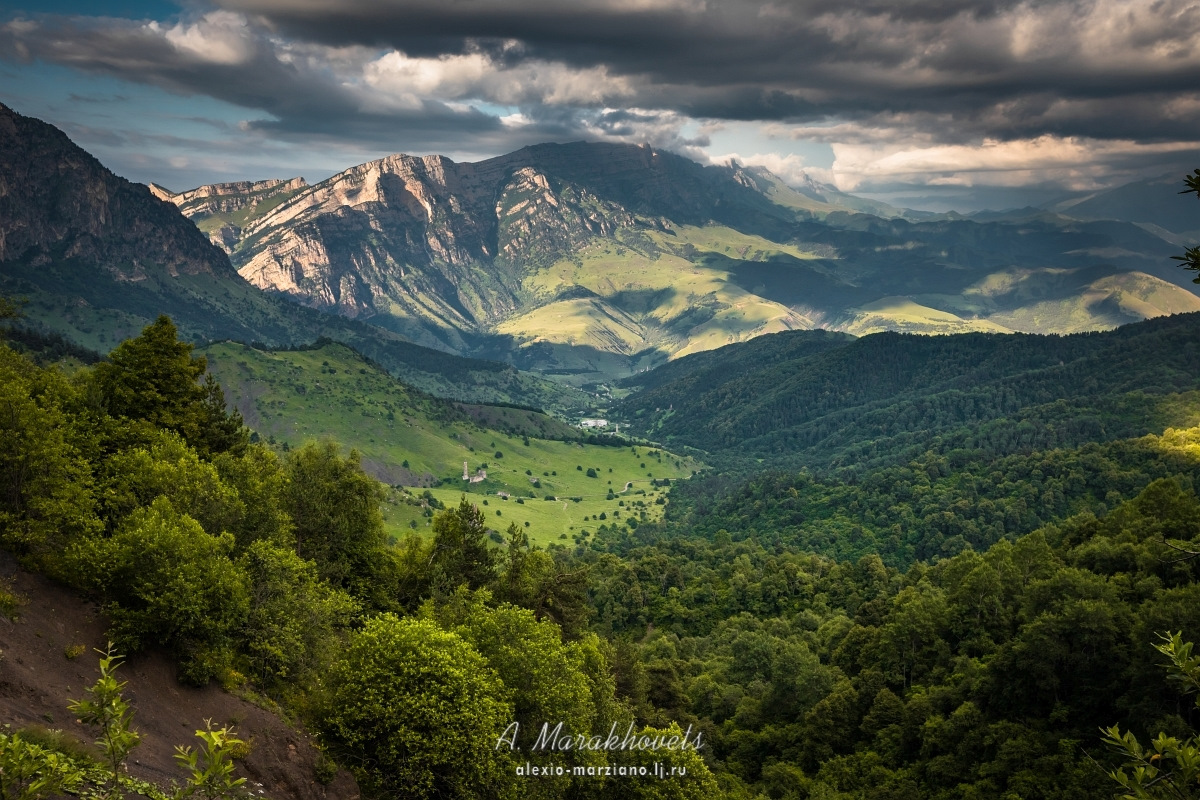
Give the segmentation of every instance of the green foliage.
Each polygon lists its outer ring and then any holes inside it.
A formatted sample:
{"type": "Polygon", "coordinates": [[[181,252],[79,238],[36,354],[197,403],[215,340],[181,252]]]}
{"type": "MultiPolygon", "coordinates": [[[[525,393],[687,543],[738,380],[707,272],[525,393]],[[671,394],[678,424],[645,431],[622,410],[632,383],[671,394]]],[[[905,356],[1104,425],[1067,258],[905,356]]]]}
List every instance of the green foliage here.
{"type": "Polygon", "coordinates": [[[495,578],[495,560],[487,539],[487,525],[483,512],[463,495],[457,507],[440,512],[434,516],[432,525],[434,538],[432,558],[433,586],[438,592],[449,593],[463,584],[474,590],[488,585],[495,578]]]}
{"type": "Polygon", "coordinates": [[[247,751],[247,743],[235,737],[229,728],[214,729],[206,720],[206,730],[195,732],[202,742],[201,749],[177,747],[176,760],[190,773],[185,785],[167,794],[159,786],[129,776],[126,764],[133,749],[140,743],[141,736],[132,728],[133,711],[122,695],[125,684],[114,677],[121,660],[110,645],[99,661],[100,677],[87,691],[89,699],[72,701],[68,706],[81,722],[95,727],[100,735],[96,743],[102,756],[101,762],[81,743],[60,731],[32,727],[13,734],[0,733],[0,796],[6,800],[37,800],[48,795],[60,796],[64,793],[86,798],[116,800],[131,794],[154,800],[177,800],[199,796],[208,799],[246,797],[243,778],[234,778],[232,760],[247,751]]]}
{"type": "Polygon", "coordinates": [[[544,721],[567,720],[579,730],[590,730],[595,719],[596,698],[592,698],[588,679],[582,670],[578,654],[572,646],[563,644],[559,627],[548,621],[539,621],[531,611],[507,604],[489,608],[490,594],[486,592],[471,593],[461,587],[443,603],[426,605],[423,613],[435,619],[442,628],[456,634],[480,653],[504,686],[513,705],[513,718],[527,730],[544,721]]]}
{"type": "MultiPolygon", "coordinates": [[[[1122,733],[1116,725],[1103,730],[1104,742],[1124,759],[1124,764],[1108,774],[1122,789],[1121,800],[1153,800],[1175,798],[1200,798],[1200,736],[1195,735],[1185,738],[1159,733],[1145,749],[1132,732],[1122,733]]],[[[1171,661],[1168,670],[1169,678],[1180,687],[1183,694],[1194,694],[1200,687],[1200,657],[1192,655],[1193,643],[1184,641],[1180,632],[1159,635],[1163,643],[1154,647],[1171,661]]],[[[1200,698],[1195,705],[1200,708],[1200,698]]]]}
{"type": "Polygon", "coordinates": [[[136,509],[148,507],[157,497],[169,498],[173,508],[199,522],[206,532],[216,536],[238,526],[247,513],[247,506],[234,488],[226,484],[216,466],[203,460],[178,434],[159,429],[148,436],[149,446],[135,446],[116,453],[104,463],[100,478],[102,515],[113,529],[136,509]]]}
{"type": "Polygon", "coordinates": [[[109,783],[106,795],[109,799],[121,797],[121,779],[129,753],[139,744],[141,737],[132,727],[132,710],[121,694],[126,682],[116,680],[114,672],[121,663],[111,644],[106,652],[101,654],[99,665],[100,677],[94,685],[86,690],[91,699],[72,701],[69,707],[82,723],[93,726],[99,730],[99,737],[96,743],[103,755],[109,774],[109,783]]]}
{"type": "MultiPolygon", "coordinates": [[[[693,748],[679,745],[655,750],[633,750],[613,757],[625,768],[646,769],[648,778],[613,780],[609,788],[610,796],[631,800],[706,800],[722,795],[712,774],[699,752],[693,748]],[[656,776],[655,769],[660,770],[663,777],[656,776]]],[[[651,738],[660,737],[663,742],[677,737],[682,742],[687,732],[673,723],[663,728],[645,727],[637,735],[651,738]]]]}
{"type": "Polygon", "coordinates": [[[755,457],[780,465],[843,469],[861,474],[875,468],[907,463],[931,451],[942,457],[962,451],[980,459],[1142,435],[1179,424],[1167,394],[1200,390],[1200,352],[1177,344],[1195,337],[1200,321],[1195,315],[1176,315],[1106,332],[1061,336],[974,334],[929,337],[880,332],[822,352],[773,359],[781,333],[734,346],[748,365],[729,376],[718,373],[706,382],[694,383],[684,377],[626,398],[615,410],[655,439],[702,449],[746,471],[759,469],[755,457]]]}
{"type": "Polygon", "coordinates": [[[338,770],[337,764],[329,756],[324,750],[320,750],[314,765],[314,775],[318,783],[324,786],[328,786],[333,781],[337,774],[338,770]]]}
{"type": "Polygon", "coordinates": [[[843,796],[867,798],[1090,798],[1105,795],[1108,779],[1083,750],[1102,725],[1182,737],[1176,702],[1154,678],[1156,669],[1134,644],[1154,630],[1200,627],[1200,564],[1166,545],[1197,551],[1200,500],[1173,480],[1158,480],[1102,517],[1086,512],[1019,538],[899,572],[874,555],[843,563],[778,544],[767,534],[736,541],[723,530],[706,539],[639,531],[632,535],[602,528],[591,547],[576,551],[574,561],[590,565],[590,593],[598,629],[636,641],[614,648],[617,688],[642,718],[660,727],[673,720],[695,724],[712,738],[709,764],[726,791],[777,796],[843,796]]]}
{"type": "Polygon", "coordinates": [[[28,599],[14,591],[11,579],[0,580],[0,614],[12,621],[16,621],[21,608],[28,603],[28,599]]]}
{"type": "MultiPolygon", "coordinates": [[[[1200,246],[1185,248],[1184,255],[1171,257],[1181,262],[1184,269],[1200,272],[1200,246]]],[[[1185,176],[1184,181],[1186,188],[1180,194],[1195,194],[1200,198],[1200,169],[1195,169],[1192,175],[1185,176]]],[[[1200,274],[1192,281],[1200,284],[1200,274]]]]}
{"type": "Polygon", "coordinates": [[[245,575],[249,589],[249,608],[238,637],[239,647],[249,665],[249,672],[265,687],[275,687],[297,683],[304,685],[319,675],[332,659],[333,650],[339,642],[338,634],[358,612],[358,605],[345,593],[320,580],[314,564],[299,557],[294,551],[265,540],[252,542],[237,563],[245,575]]]}
{"type": "Polygon", "coordinates": [[[442,630],[431,621],[403,619],[387,614],[371,619],[352,639],[326,679],[327,695],[320,713],[320,727],[342,761],[353,769],[365,791],[418,799],[442,797],[472,798],[512,796],[513,769],[494,747],[512,714],[501,683],[482,657],[457,635],[442,630]]]}
{"type": "MultiPolygon", "coordinates": [[[[442,629],[451,631],[478,652],[498,678],[513,709],[509,721],[517,723],[527,746],[531,743],[529,736],[547,722],[552,726],[562,720],[572,731],[593,732],[619,721],[614,716],[611,681],[605,681],[607,671],[603,656],[578,643],[563,644],[559,627],[548,621],[538,621],[531,611],[506,604],[489,608],[490,595],[485,591],[472,593],[461,587],[443,603],[427,603],[421,611],[436,621],[442,629]]],[[[525,789],[526,797],[560,797],[571,782],[570,776],[542,781],[525,789]]],[[[554,762],[571,767],[604,764],[604,755],[596,751],[566,752],[554,762]]]]}
{"type": "Polygon", "coordinates": [[[167,316],[162,316],[145,328],[139,337],[125,341],[110,354],[109,361],[97,366],[94,377],[107,411],[115,417],[143,422],[178,433],[204,457],[245,448],[248,436],[237,413],[227,414],[222,390],[211,377],[201,384],[207,368],[206,359],[191,357],[192,345],[178,340],[175,326],[167,316]]]}
{"type": "Polygon", "coordinates": [[[242,513],[230,521],[227,530],[235,535],[239,549],[244,549],[254,542],[262,540],[294,548],[293,522],[286,508],[288,474],[285,465],[273,451],[260,444],[249,446],[242,454],[223,453],[213,461],[223,483],[234,489],[242,508],[242,513]]]}
{"type": "Polygon", "coordinates": [[[22,316],[19,303],[11,298],[0,295],[0,321],[4,321],[18,319],[22,316]]]}
{"type": "Polygon", "coordinates": [[[209,535],[194,519],[175,510],[170,501],[160,496],[148,507],[134,511],[111,538],[88,540],[73,555],[77,573],[86,577],[107,601],[114,636],[122,648],[134,652],[154,643],[168,646],[180,659],[183,677],[197,683],[205,683],[229,661],[235,633],[245,620],[249,609],[246,577],[231,560],[234,541],[231,534],[209,535]]]}
{"type": "Polygon", "coordinates": [[[195,750],[191,747],[176,746],[175,760],[190,773],[185,785],[173,794],[174,800],[182,800],[196,796],[209,800],[249,796],[242,788],[247,779],[233,777],[233,754],[239,749],[245,747],[246,743],[235,736],[232,728],[226,727],[214,730],[209,719],[204,730],[196,730],[195,734],[201,741],[200,749],[195,750]]]}
{"type": "Polygon", "coordinates": [[[335,586],[345,589],[370,607],[385,608],[390,604],[387,595],[391,579],[387,572],[390,562],[379,504],[383,496],[380,484],[363,472],[358,453],[352,450],[344,459],[332,442],[311,443],[290,452],[287,458],[287,483],[284,492],[284,507],[292,519],[297,553],[304,559],[315,562],[319,576],[335,586]]]}
{"type": "Polygon", "coordinates": [[[0,800],[35,800],[73,790],[83,781],[83,774],[70,760],[58,753],[30,742],[18,733],[0,733],[0,800]]]}
{"type": "MultiPolygon", "coordinates": [[[[196,681],[234,667],[300,714],[312,708],[334,755],[357,772],[367,793],[403,796],[670,796],[911,798],[1091,798],[1111,787],[1082,749],[1102,725],[1125,745],[1164,732],[1141,756],[1163,775],[1163,760],[1185,757],[1191,732],[1139,644],[1155,631],[1200,627],[1200,561],[1180,557],[1198,549],[1200,505],[1190,490],[1200,474],[1200,431],[1174,429],[1160,436],[988,458],[987,450],[924,450],[906,461],[881,441],[879,458],[898,460],[880,471],[775,471],[746,480],[727,475],[673,484],[665,523],[642,520],[653,499],[623,492],[617,521],[567,547],[537,549],[518,520],[497,548],[489,544],[486,517],[466,499],[438,514],[435,494],[425,496],[434,534],[387,545],[379,515],[380,487],[332,444],[298,447],[281,459],[260,445],[207,456],[175,430],[106,415],[94,380],[71,381],[1,352],[26,440],[8,475],[34,474],[51,496],[78,499],[73,513],[30,515],[36,499],[27,490],[9,505],[12,529],[33,532],[4,545],[40,559],[105,601],[123,645],[166,645],[196,681]],[[604,730],[613,722],[704,731],[704,762],[681,761],[698,781],[517,783],[510,754],[493,746],[510,720],[534,727],[560,717],[573,728],[604,730]],[[361,609],[418,609],[423,620],[381,616],[348,634],[361,609]]],[[[659,453],[621,450],[599,464],[649,464],[659,453]]],[[[587,484],[578,450],[562,471],[587,484]]],[[[526,448],[513,447],[504,460],[518,464],[526,448]]],[[[197,771],[215,763],[195,752],[197,771]]],[[[1169,401],[1184,415],[1188,396],[1169,401]]]]}
{"type": "Polygon", "coordinates": [[[942,457],[930,452],[906,464],[877,469],[862,475],[770,470],[747,478],[716,476],[692,480],[673,488],[670,518],[657,535],[711,539],[722,529],[850,561],[875,552],[889,565],[905,567],[914,561],[954,555],[969,547],[981,551],[996,543],[1081,512],[1101,513],[1136,494],[1157,478],[1176,476],[1188,483],[1200,479],[1200,463],[1194,455],[1200,444],[1200,429],[1191,428],[1135,439],[987,459],[965,452],[942,457]]]}
{"type": "Polygon", "coordinates": [[[81,457],[86,449],[86,436],[78,416],[72,413],[77,403],[77,392],[56,370],[39,368],[5,346],[0,345],[0,431],[0,510],[0,545],[53,570],[44,559],[52,559],[71,541],[98,529],[90,467],[81,457]]]}

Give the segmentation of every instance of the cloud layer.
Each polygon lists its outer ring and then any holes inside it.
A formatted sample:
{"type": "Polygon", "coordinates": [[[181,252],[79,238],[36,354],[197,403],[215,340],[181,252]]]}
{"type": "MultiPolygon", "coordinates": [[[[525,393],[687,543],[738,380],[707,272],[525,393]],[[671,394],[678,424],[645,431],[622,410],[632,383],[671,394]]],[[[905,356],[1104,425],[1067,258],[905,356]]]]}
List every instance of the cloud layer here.
{"type": "MultiPolygon", "coordinates": [[[[13,62],[45,61],[187,95],[204,95],[253,111],[243,133],[276,140],[353,142],[363,148],[492,153],[537,141],[594,138],[646,141],[702,158],[715,157],[706,133],[724,122],[761,124],[760,140],[826,142],[836,158],[825,174],[847,189],[894,183],[918,185],[1001,185],[1040,180],[1080,189],[1185,160],[1200,149],[1200,6],[1190,0],[791,0],[776,2],[734,0],[509,0],[211,0],[214,5],[168,22],[25,15],[0,25],[0,57],[13,62]]],[[[798,167],[786,150],[759,158],[798,167]]]]}

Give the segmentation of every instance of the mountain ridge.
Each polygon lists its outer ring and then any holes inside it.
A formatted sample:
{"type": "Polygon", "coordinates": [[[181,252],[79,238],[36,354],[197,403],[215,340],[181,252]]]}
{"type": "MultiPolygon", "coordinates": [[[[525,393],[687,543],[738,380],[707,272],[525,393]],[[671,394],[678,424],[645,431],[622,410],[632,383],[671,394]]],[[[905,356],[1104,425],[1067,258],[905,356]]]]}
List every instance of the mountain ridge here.
{"type": "Polygon", "coordinates": [[[884,329],[936,334],[969,331],[1067,332],[1106,328],[1157,315],[1200,310],[1200,299],[1174,275],[1168,257],[1177,245],[1138,225],[1083,221],[1045,210],[965,218],[912,212],[839,192],[813,180],[795,188],[760,166],[706,165],[645,145],[575,142],[534,145],[483,161],[458,163],[444,156],[396,154],[358,165],[296,192],[251,220],[228,248],[242,275],[255,285],[300,303],[384,327],[412,338],[429,335],[454,352],[487,355],[577,383],[611,381],[683,355],[783,330],[825,327],[861,335],[884,329]]]}
{"type": "MultiPolygon", "coordinates": [[[[308,345],[324,335],[350,345],[423,390],[468,401],[531,402],[551,409],[577,405],[587,400],[578,393],[518,371],[509,365],[455,355],[439,340],[417,329],[408,339],[374,326],[315,311],[265,294],[237,274],[227,255],[172,204],[157,198],[148,187],[117,177],[55,127],[0,105],[0,294],[25,298],[25,324],[103,353],[122,339],[134,336],[161,314],[169,314],[187,339],[200,342],[230,339],[286,346],[308,345]]],[[[282,188],[267,203],[297,188],[287,189],[286,184],[260,185],[265,193],[282,188]]],[[[203,201],[203,192],[189,196],[203,201]]]]}

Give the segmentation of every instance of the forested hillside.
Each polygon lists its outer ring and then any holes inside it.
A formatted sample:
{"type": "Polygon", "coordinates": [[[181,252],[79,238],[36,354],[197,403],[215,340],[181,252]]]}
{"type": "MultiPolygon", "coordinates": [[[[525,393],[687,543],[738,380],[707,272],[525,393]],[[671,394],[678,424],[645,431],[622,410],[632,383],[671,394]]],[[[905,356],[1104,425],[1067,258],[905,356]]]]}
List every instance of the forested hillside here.
{"type": "Polygon", "coordinates": [[[754,538],[839,559],[852,559],[876,553],[888,566],[907,567],[915,561],[955,555],[966,549],[981,551],[998,542],[1081,512],[1102,516],[1158,478],[1176,478],[1188,487],[1200,480],[1200,428],[1187,428],[1131,439],[1015,454],[996,459],[964,449],[944,455],[929,451],[912,461],[862,473],[852,471],[837,474],[773,469],[753,474],[713,474],[678,485],[671,495],[671,511],[664,536],[705,539],[723,536],[754,538]]]}
{"type": "MultiPolygon", "coordinates": [[[[508,526],[505,548],[494,548],[486,516],[465,500],[435,516],[430,533],[391,547],[383,530],[381,485],[364,473],[356,451],[344,457],[335,443],[309,444],[280,455],[251,439],[239,415],[227,413],[222,392],[170,323],[164,316],[99,364],[67,375],[0,345],[0,438],[0,544],[27,566],[94,598],[107,614],[116,651],[133,656],[151,649],[171,655],[183,681],[203,685],[213,680],[296,716],[319,734],[331,757],[350,768],[371,796],[440,797],[556,797],[580,791],[595,797],[657,797],[657,780],[596,780],[594,768],[610,764],[606,751],[536,753],[496,750],[497,741],[514,720],[529,732],[519,740],[527,749],[542,721],[565,721],[574,734],[613,730],[647,740],[685,735],[666,724],[661,732],[645,726],[616,692],[607,643],[589,630],[585,571],[529,544],[523,528],[508,526]],[[592,766],[591,774],[528,783],[515,770],[527,761],[592,766]]],[[[94,768],[87,746],[42,735],[59,754],[0,741],[0,771],[15,787],[32,774],[94,768]]],[[[660,763],[683,770],[674,788],[691,797],[711,796],[713,778],[694,749],[618,752],[624,769],[660,763]]],[[[10,618],[19,614],[22,598],[5,589],[0,604],[10,618]]]]}
{"type": "Polygon", "coordinates": [[[1095,798],[1113,790],[1101,726],[1117,725],[1144,739],[1163,730],[1184,735],[1190,720],[1151,647],[1162,630],[1199,630],[1200,502],[1192,490],[1200,457],[1200,429],[993,459],[932,453],[869,475],[775,471],[743,484],[710,477],[674,486],[663,523],[608,520],[593,539],[573,547],[532,548],[524,528],[498,524],[465,499],[434,514],[429,531],[390,545],[383,531],[380,486],[332,443],[276,453],[251,437],[165,317],[93,367],[41,367],[8,347],[0,347],[1,435],[12,445],[0,453],[0,544],[27,565],[95,599],[105,609],[117,648],[133,657],[149,649],[170,654],[185,682],[212,682],[268,699],[319,733],[329,757],[351,769],[370,797],[857,798],[1095,798]],[[544,720],[601,737],[612,730],[704,742],[700,749],[529,751],[529,741],[544,720]],[[655,763],[687,771],[670,778],[597,776],[596,767],[652,767],[655,763]],[[516,771],[524,763],[567,767],[564,775],[535,780],[516,771]],[[513,721],[520,725],[515,749],[495,748],[513,721]]]}
{"type": "Polygon", "coordinates": [[[674,538],[643,528],[580,557],[589,564],[596,621],[635,665],[619,682],[648,717],[692,721],[711,735],[716,776],[736,796],[816,798],[1023,798],[1098,798],[1114,795],[1104,767],[1113,763],[1098,730],[1117,723],[1145,740],[1161,731],[1184,736],[1195,720],[1165,678],[1156,631],[1200,629],[1200,596],[1196,558],[1185,558],[1165,542],[1196,549],[1200,504],[1191,490],[1162,479],[1100,519],[1088,512],[990,547],[897,572],[874,555],[840,562],[774,541],[768,536],[674,538]]]}
{"type": "Polygon", "coordinates": [[[789,356],[789,333],[723,349],[725,362],[742,361],[729,375],[704,370],[655,386],[651,377],[642,378],[650,387],[623,400],[617,408],[638,433],[720,454],[729,461],[757,457],[790,464],[863,470],[906,462],[930,450],[945,455],[961,450],[988,457],[1134,436],[1197,423],[1189,393],[1200,388],[1200,315],[1187,314],[1147,321],[1107,332],[1058,336],[969,334],[936,338],[882,332],[817,353],[789,356]]]}

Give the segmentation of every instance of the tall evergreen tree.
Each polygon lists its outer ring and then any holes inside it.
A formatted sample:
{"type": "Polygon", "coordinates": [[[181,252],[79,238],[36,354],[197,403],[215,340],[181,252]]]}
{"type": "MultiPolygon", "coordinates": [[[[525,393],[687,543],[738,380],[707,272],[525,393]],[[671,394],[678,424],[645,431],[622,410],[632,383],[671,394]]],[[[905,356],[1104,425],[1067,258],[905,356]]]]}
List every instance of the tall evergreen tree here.
{"type": "Polygon", "coordinates": [[[141,421],[177,432],[205,458],[221,452],[242,450],[249,441],[238,412],[226,413],[223,391],[211,376],[201,385],[208,364],[204,357],[192,357],[192,344],[179,341],[176,327],[167,316],[161,315],[136,338],[127,340],[112,351],[108,361],[97,366],[95,376],[105,408],[112,416],[141,421]]]}
{"type": "Polygon", "coordinates": [[[447,593],[464,584],[473,589],[481,588],[491,582],[495,574],[495,559],[487,543],[487,528],[483,513],[478,507],[468,502],[464,494],[457,508],[449,509],[435,516],[433,521],[434,543],[433,562],[435,590],[447,593]]]}

